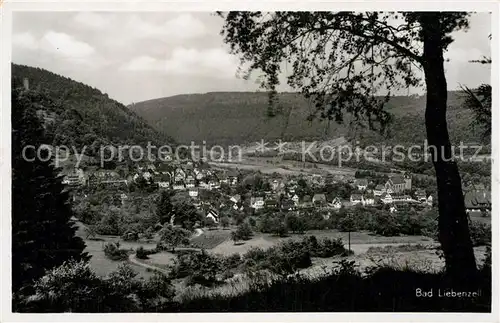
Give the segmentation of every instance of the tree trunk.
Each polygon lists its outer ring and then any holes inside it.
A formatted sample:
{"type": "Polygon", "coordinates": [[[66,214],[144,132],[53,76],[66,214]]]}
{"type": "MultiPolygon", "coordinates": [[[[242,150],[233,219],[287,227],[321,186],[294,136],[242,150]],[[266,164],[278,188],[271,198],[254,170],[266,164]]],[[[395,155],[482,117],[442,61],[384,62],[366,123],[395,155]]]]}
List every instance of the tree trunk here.
{"type": "Polygon", "coordinates": [[[447,99],[447,87],[444,69],[442,30],[437,15],[430,14],[421,20],[424,42],[423,64],[427,91],[425,121],[430,154],[436,172],[439,210],[439,237],[446,263],[446,271],[454,281],[461,282],[470,281],[475,275],[477,270],[469,229],[468,218],[465,210],[464,197],[462,191],[461,180],[456,161],[452,160],[453,154],[446,122],[447,99]]]}

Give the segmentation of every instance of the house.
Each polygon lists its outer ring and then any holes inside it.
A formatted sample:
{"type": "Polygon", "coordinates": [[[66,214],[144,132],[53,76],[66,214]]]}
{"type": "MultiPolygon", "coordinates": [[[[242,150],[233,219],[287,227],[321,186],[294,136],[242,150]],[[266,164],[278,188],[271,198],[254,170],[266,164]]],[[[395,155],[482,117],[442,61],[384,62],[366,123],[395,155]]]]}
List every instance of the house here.
{"type": "Polygon", "coordinates": [[[299,200],[299,198],[297,194],[294,194],[291,199],[295,204],[297,207],[299,200]]]}
{"type": "Polygon", "coordinates": [[[262,209],[264,206],[264,201],[263,197],[251,197],[250,202],[250,207],[256,209],[262,209]]]}
{"type": "Polygon", "coordinates": [[[383,203],[385,204],[389,204],[393,202],[392,195],[389,193],[384,193],[380,198],[383,203]]]}
{"type": "Polygon", "coordinates": [[[342,207],[342,202],[340,198],[339,197],[335,197],[331,202],[330,204],[333,208],[338,210],[339,209],[342,207]]]}
{"type": "Polygon", "coordinates": [[[398,195],[394,194],[392,195],[391,195],[393,204],[394,203],[404,204],[410,202],[412,202],[413,201],[411,197],[408,195],[398,195]]]}
{"type": "Polygon", "coordinates": [[[475,191],[470,191],[465,194],[464,199],[466,209],[467,213],[474,212],[485,212],[491,210],[491,195],[489,191],[483,190],[473,190],[475,191]]]}
{"type": "Polygon", "coordinates": [[[312,199],[310,195],[307,195],[303,196],[302,200],[301,207],[308,208],[306,207],[311,207],[312,205],[312,199]]]}
{"type": "Polygon", "coordinates": [[[76,186],[80,186],[85,184],[85,175],[82,169],[78,168],[76,168],[64,176],[62,183],[67,185],[75,187],[76,186]]]}
{"type": "Polygon", "coordinates": [[[368,185],[368,180],[366,178],[362,178],[360,179],[356,179],[355,181],[355,185],[359,191],[365,191],[368,185]]]}
{"type": "Polygon", "coordinates": [[[230,175],[228,175],[228,177],[229,185],[234,186],[238,184],[238,176],[236,174],[230,173],[230,175]]]}
{"type": "Polygon", "coordinates": [[[403,193],[405,190],[406,184],[405,180],[403,176],[398,175],[392,177],[386,182],[385,186],[386,192],[391,193],[397,193],[395,194],[403,193]]]}
{"type": "Polygon", "coordinates": [[[198,188],[192,187],[193,188],[189,188],[188,195],[189,193],[189,196],[193,198],[197,198],[199,194],[199,192],[198,188]]]}
{"type": "Polygon", "coordinates": [[[201,189],[209,190],[209,187],[208,183],[204,180],[199,180],[198,183],[198,187],[203,188],[201,189]]]}
{"type": "Polygon", "coordinates": [[[213,208],[209,208],[206,213],[206,217],[209,218],[210,218],[216,223],[220,222],[219,221],[219,215],[217,211],[213,208]]]}
{"type": "Polygon", "coordinates": [[[162,189],[166,189],[170,187],[171,177],[169,173],[165,173],[167,174],[161,174],[157,179],[157,183],[159,188],[162,189]]]}
{"type": "Polygon", "coordinates": [[[145,171],[142,175],[144,179],[148,180],[149,182],[152,178],[153,174],[149,171],[145,171]]]}
{"type": "Polygon", "coordinates": [[[384,194],[385,192],[386,194],[386,190],[384,186],[384,185],[379,184],[377,185],[376,186],[373,191],[374,196],[380,196],[384,194]]]}
{"type": "Polygon", "coordinates": [[[236,203],[234,204],[240,203],[241,199],[241,195],[239,194],[235,194],[237,195],[232,196],[230,199],[231,202],[236,203]]]}
{"type": "Polygon", "coordinates": [[[195,168],[193,172],[194,172],[196,180],[202,180],[205,176],[199,169],[195,168]]]}
{"type": "Polygon", "coordinates": [[[414,195],[415,199],[416,200],[420,202],[426,202],[427,198],[425,190],[419,189],[417,189],[414,195]]]}
{"type": "Polygon", "coordinates": [[[363,196],[363,205],[370,206],[374,205],[375,203],[375,201],[374,197],[370,196],[363,196]]]}
{"type": "Polygon", "coordinates": [[[210,190],[215,189],[221,188],[220,187],[220,183],[218,179],[217,178],[213,178],[208,181],[208,185],[210,190]]]}
{"type": "Polygon", "coordinates": [[[396,206],[392,205],[389,209],[390,213],[394,213],[398,211],[397,210],[396,206]]]}
{"type": "Polygon", "coordinates": [[[278,190],[280,186],[280,182],[276,179],[274,179],[271,183],[271,187],[273,191],[277,191],[278,190]]]}
{"type": "Polygon", "coordinates": [[[173,183],[172,188],[175,190],[184,190],[186,188],[184,182],[182,181],[177,181],[173,183]]]}
{"type": "Polygon", "coordinates": [[[312,199],[312,203],[317,206],[321,205],[325,205],[326,203],[326,198],[325,194],[315,194],[312,199]]]}
{"type": "Polygon", "coordinates": [[[350,199],[350,201],[352,205],[363,204],[363,196],[360,194],[351,194],[350,199]]]}
{"type": "Polygon", "coordinates": [[[411,191],[412,187],[412,180],[411,175],[407,174],[404,175],[405,186],[405,190],[407,191],[411,191]]]}
{"type": "Polygon", "coordinates": [[[178,167],[177,167],[174,172],[174,181],[177,182],[184,181],[186,177],[186,173],[182,168],[178,167]]]}
{"type": "Polygon", "coordinates": [[[426,205],[432,206],[433,204],[433,196],[431,195],[429,195],[426,202],[428,204],[426,205]]]}
{"type": "Polygon", "coordinates": [[[242,202],[241,195],[237,194],[230,198],[230,202],[234,203],[233,204],[232,206],[234,210],[237,210],[241,208],[242,202]]]}
{"type": "Polygon", "coordinates": [[[278,203],[275,199],[269,198],[264,201],[264,204],[265,208],[270,209],[274,209],[278,207],[278,203]]]}
{"type": "Polygon", "coordinates": [[[229,184],[229,180],[228,176],[224,173],[218,176],[219,182],[222,184],[229,184]]]}
{"type": "Polygon", "coordinates": [[[196,182],[194,178],[189,178],[188,180],[188,177],[185,181],[185,184],[187,188],[194,188],[196,186],[196,182]]]}
{"type": "Polygon", "coordinates": [[[296,204],[290,199],[283,199],[281,203],[281,209],[285,211],[290,211],[295,210],[296,204]]]}

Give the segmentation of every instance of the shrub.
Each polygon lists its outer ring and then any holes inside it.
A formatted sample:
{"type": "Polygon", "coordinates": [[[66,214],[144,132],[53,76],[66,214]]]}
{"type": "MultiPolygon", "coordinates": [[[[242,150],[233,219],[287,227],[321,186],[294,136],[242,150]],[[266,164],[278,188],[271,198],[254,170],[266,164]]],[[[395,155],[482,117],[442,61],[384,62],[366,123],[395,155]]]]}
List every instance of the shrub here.
{"type": "Polygon", "coordinates": [[[217,275],[222,273],[224,271],[223,262],[218,256],[211,255],[203,251],[201,253],[197,252],[178,256],[171,268],[171,276],[174,278],[181,278],[188,277],[187,285],[198,284],[209,286],[217,282],[217,275]]]}
{"type": "Polygon", "coordinates": [[[230,221],[228,217],[226,216],[222,216],[220,220],[220,223],[223,228],[225,228],[229,227],[230,221]]]}
{"type": "Polygon", "coordinates": [[[106,243],[104,246],[103,250],[105,254],[106,257],[110,259],[115,261],[119,261],[126,260],[128,257],[128,251],[124,249],[120,249],[120,244],[118,243],[106,243]]]}
{"type": "Polygon", "coordinates": [[[374,233],[385,236],[396,236],[400,234],[401,230],[401,226],[394,215],[387,213],[380,213],[375,216],[374,226],[373,229],[374,233]]]}
{"type": "Polygon", "coordinates": [[[252,237],[253,233],[251,228],[249,224],[247,223],[243,223],[237,227],[237,232],[239,236],[242,240],[248,240],[252,237]]]}
{"type": "Polygon", "coordinates": [[[160,233],[161,239],[161,243],[157,245],[162,249],[167,248],[165,247],[170,247],[173,252],[177,246],[189,244],[189,237],[191,236],[191,232],[187,230],[166,224],[160,233]]]}
{"type": "Polygon", "coordinates": [[[297,216],[293,214],[290,214],[286,216],[285,220],[286,228],[290,231],[296,233],[303,233],[306,229],[306,224],[303,218],[297,216]]]}
{"type": "Polygon", "coordinates": [[[348,251],[344,247],[343,242],[341,238],[336,239],[332,239],[324,238],[318,245],[318,249],[309,249],[314,257],[328,258],[337,255],[347,255],[348,251]]]}
{"type": "Polygon", "coordinates": [[[231,269],[236,268],[242,263],[242,259],[240,255],[241,254],[235,253],[233,254],[225,257],[224,260],[224,267],[231,269]]]}
{"type": "Polygon", "coordinates": [[[491,225],[486,224],[478,221],[472,221],[469,225],[470,234],[473,245],[475,246],[490,245],[491,243],[491,225]]]}
{"type": "Polygon", "coordinates": [[[291,241],[269,250],[270,270],[272,272],[279,275],[285,275],[292,274],[299,269],[308,267],[312,265],[310,253],[305,247],[304,249],[302,242],[291,241]]]}
{"type": "Polygon", "coordinates": [[[156,253],[156,247],[155,249],[151,249],[149,250],[145,249],[141,246],[136,249],[136,257],[139,259],[148,259],[148,257],[151,253],[152,254],[156,253]]]}

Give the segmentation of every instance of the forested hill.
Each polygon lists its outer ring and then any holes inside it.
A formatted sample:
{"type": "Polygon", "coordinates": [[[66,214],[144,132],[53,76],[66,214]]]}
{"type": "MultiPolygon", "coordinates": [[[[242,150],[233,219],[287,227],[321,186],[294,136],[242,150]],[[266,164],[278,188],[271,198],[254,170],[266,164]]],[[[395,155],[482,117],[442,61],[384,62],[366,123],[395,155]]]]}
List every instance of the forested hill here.
{"type": "MultiPolygon", "coordinates": [[[[237,143],[250,142],[262,139],[271,140],[281,138],[288,141],[295,140],[318,140],[341,136],[353,139],[360,140],[360,144],[421,144],[426,137],[424,122],[425,96],[403,96],[393,97],[387,104],[387,108],[394,116],[394,121],[390,127],[390,137],[383,137],[371,131],[358,129],[354,131],[346,126],[340,126],[331,121],[329,127],[326,122],[315,121],[311,122],[305,120],[314,106],[296,93],[279,93],[278,115],[272,118],[268,117],[268,94],[264,92],[213,92],[204,94],[179,95],[136,103],[129,107],[158,129],[166,131],[177,141],[185,142],[205,140],[209,143],[237,143]]],[[[481,142],[480,133],[469,126],[472,120],[472,113],[463,107],[463,94],[459,92],[449,92],[448,105],[449,105],[448,118],[450,134],[453,142],[481,142]]]]}
{"type": "Polygon", "coordinates": [[[41,112],[46,118],[46,131],[53,145],[73,145],[79,148],[85,145],[96,148],[103,144],[113,144],[146,145],[149,140],[156,145],[173,144],[172,138],[150,126],[146,121],[122,104],[108,97],[108,95],[92,87],[46,70],[22,65],[12,64],[12,78],[21,83],[27,77],[30,91],[38,91],[50,99],[54,104],[43,108],[41,112]]]}

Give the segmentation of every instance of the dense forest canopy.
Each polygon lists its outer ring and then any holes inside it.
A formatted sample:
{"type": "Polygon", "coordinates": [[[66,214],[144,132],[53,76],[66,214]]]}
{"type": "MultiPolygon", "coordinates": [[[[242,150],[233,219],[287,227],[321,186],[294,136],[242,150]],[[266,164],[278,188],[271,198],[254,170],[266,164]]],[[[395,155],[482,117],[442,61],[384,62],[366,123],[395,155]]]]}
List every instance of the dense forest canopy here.
{"type": "MultiPolygon", "coordinates": [[[[267,117],[268,96],[267,92],[213,92],[204,94],[181,95],[145,101],[134,104],[130,108],[160,130],[165,130],[179,142],[185,142],[206,140],[211,143],[237,143],[257,141],[263,139],[269,140],[280,139],[289,141],[296,140],[313,140],[330,139],[341,136],[349,137],[360,141],[360,145],[381,144],[401,144],[405,145],[422,144],[425,139],[424,122],[425,96],[392,96],[386,104],[386,108],[394,117],[387,136],[383,136],[376,132],[365,129],[354,129],[349,126],[317,121],[307,122],[307,117],[314,106],[298,93],[281,93],[277,95],[278,103],[277,108],[284,112],[272,118],[267,117]]],[[[489,145],[489,138],[482,138],[480,131],[471,127],[472,111],[464,106],[465,94],[458,91],[448,93],[448,120],[452,142],[457,144],[461,141],[479,143],[489,145]]]]}
{"type": "Polygon", "coordinates": [[[43,69],[14,64],[12,64],[12,77],[21,81],[27,78],[30,90],[41,92],[56,103],[51,106],[39,107],[49,115],[55,114],[54,120],[45,124],[48,140],[54,145],[76,146],[80,150],[84,145],[88,146],[86,153],[102,145],[112,144],[117,145],[122,144],[147,146],[148,140],[157,145],[173,144],[173,140],[163,132],[155,130],[145,121],[121,103],[109,98],[107,94],[89,86],[66,77],[61,76],[43,69]]]}

